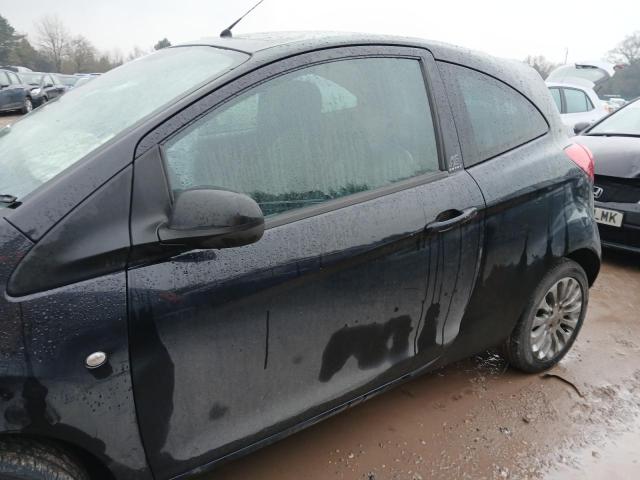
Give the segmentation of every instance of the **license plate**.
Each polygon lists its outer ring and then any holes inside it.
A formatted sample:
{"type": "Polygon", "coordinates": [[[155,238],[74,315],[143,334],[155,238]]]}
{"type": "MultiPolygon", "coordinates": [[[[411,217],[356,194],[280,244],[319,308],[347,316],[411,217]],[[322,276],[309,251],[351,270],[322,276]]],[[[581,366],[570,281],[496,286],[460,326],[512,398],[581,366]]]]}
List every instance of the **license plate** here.
{"type": "Polygon", "coordinates": [[[624,215],[622,212],[606,209],[595,207],[595,218],[596,222],[610,226],[621,227],[623,220],[624,215]]]}

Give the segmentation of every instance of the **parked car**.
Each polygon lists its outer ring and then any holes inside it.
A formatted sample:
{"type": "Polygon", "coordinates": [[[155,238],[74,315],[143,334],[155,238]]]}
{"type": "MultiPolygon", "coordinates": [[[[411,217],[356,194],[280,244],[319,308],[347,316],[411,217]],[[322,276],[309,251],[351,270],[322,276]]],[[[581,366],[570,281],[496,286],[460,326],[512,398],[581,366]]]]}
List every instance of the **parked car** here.
{"type": "Polygon", "coordinates": [[[86,84],[90,82],[95,77],[91,76],[82,76],[81,78],[80,76],[75,84],[74,88],[77,88],[86,84]]]}
{"type": "Polygon", "coordinates": [[[575,138],[576,142],[586,146],[593,152],[595,164],[595,183],[594,190],[596,219],[598,223],[603,246],[615,249],[631,251],[640,253],[640,100],[635,100],[584,131],[581,135],[575,138]]]}
{"type": "Polygon", "coordinates": [[[164,49],[111,71],[0,132],[0,190],[5,208],[0,208],[0,433],[0,471],[16,479],[34,478],[36,471],[76,479],[97,478],[106,472],[118,479],[170,479],[198,473],[272,442],[428,370],[493,346],[503,346],[513,367],[535,373],[555,365],[571,347],[584,320],[590,287],[599,272],[600,244],[593,214],[593,164],[588,150],[569,141],[545,84],[531,67],[436,43],[372,35],[271,34],[215,39],[164,49]]]}
{"type": "Polygon", "coordinates": [[[26,67],[20,66],[0,66],[0,69],[9,70],[17,73],[26,72],[32,72],[32,70],[26,67]]]}
{"type": "Polygon", "coordinates": [[[546,80],[564,123],[571,133],[577,123],[593,123],[615,110],[607,101],[599,98],[598,93],[606,81],[613,77],[617,71],[624,67],[612,63],[599,61],[589,61],[560,66],[553,70],[549,75],[546,80]]]}
{"type": "Polygon", "coordinates": [[[30,90],[23,82],[19,75],[12,71],[0,69],[0,112],[15,111],[19,111],[23,113],[29,113],[33,108],[30,90]]]}
{"type": "Polygon", "coordinates": [[[574,79],[569,83],[564,83],[546,82],[550,92],[559,111],[563,122],[570,133],[574,132],[576,124],[589,123],[590,124],[609,114],[613,109],[609,107],[607,103],[599,99],[593,88],[594,84],[587,80],[574,79]]]}
{"type": "Polygon", "coordinates": [[[31,88],[30,93],[34,107],[37,107],[64,94],[66,89],[57,75],[49,73],[33,72],[25,72],[20,74],[20,75],[24,82],[28,84],[31,88]]]}
{"type": "Polygon", "coordinates": [[[82,77],[75,75],[74,75],[57,74],[56,76],[65,87],[67,92],[68,91],[72,89],[75,88],[75,87],[77,83],[82,77]]]}

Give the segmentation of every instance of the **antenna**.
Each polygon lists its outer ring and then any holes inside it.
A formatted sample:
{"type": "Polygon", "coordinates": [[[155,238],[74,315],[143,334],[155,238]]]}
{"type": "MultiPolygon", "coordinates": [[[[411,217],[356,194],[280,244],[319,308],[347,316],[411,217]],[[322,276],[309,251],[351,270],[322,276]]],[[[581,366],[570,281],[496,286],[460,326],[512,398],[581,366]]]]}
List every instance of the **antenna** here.
{"type": "Polygon", "coordinates": [[[227,28],[220,33],[220,37],[224,38],[228,38],[232,37],[232,33],[231,30],[243,19],[259,5],[265,0],[259,0],[256,4],[237,20],[233,23],[227,28]]]}

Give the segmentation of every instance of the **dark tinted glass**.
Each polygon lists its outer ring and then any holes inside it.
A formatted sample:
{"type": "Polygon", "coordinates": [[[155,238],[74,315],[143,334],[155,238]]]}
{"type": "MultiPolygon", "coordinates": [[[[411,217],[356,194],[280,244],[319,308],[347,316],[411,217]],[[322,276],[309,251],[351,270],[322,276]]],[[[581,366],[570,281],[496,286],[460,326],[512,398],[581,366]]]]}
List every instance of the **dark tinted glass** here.
{"type": "Polygon", "coordinates": [[[464,127],[461,139],[465,165],[469,166],[493,157],[530,141],[548,132],[548,126],[543,116],[528,99],[514,89],[490,76],[468,68],[440,62],[440,67],[445,75],[450,98],[457,107],[458,122],[464,127]]]}

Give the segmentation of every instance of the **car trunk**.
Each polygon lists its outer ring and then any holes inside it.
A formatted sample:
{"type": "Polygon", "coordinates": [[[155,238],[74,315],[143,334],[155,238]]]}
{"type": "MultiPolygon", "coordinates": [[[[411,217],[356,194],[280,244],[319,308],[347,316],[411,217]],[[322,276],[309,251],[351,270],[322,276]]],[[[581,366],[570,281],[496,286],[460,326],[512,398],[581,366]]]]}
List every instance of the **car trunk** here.
{"type": "Polygon", "coordinates": [[[594,85],[594,91],[598,91],[606,81],[613,77],[619,66],[606,62],[597,61],[593,62],[578,62],[573,64],[563,65],[553,70],[549,75],[546,80],[550,82],[563,83],[571,83],[571,81],[577,79],[591,81],[594,85]]]}

